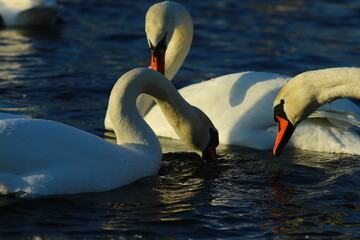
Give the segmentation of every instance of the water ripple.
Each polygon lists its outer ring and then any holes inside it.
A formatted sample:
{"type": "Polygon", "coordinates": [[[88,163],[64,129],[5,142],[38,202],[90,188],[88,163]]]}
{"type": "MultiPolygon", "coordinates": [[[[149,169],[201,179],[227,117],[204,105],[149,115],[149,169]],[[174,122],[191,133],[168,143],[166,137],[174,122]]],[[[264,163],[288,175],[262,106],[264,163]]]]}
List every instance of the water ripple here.
{"type": "MultiPolygon", "coordinates": [[[[270,152],[227,146],[219,146],[219,163],[206,164],[183,144],[175,140],[161,139],[164,153],[162,168],[157,176],[146,178],[129,185],[109,192],[64,196],[28,196],[20,193],[0,196],[0,238],[23,237],[42,239],[74,238],[131,239],[277,239],[281,238],[300,239],[329,238],[334,239],[359,238],[360,182],[358,156],[327,154],[302,151],[288,151],[280,158],[274,158],[270,152]]],[[[155,1],[75,0],[58,0],[63,7],[61,15],[62,22],[53,28],[41,29],[0,29],[0,111],[60,121],[84,129],[114,142],[113,136],[104,130],[103,121],[110,91],[117,78],[130,69],[140,66],[148,66],[150,55],[144,31],[144,18],[147,8],[155,1]]],[[[359,2],[351,0],[338,2],[324,1],[286,1],[282,0],[260,1],[243,0],[198,1],[182,0],[194,19],[195,30],[192,48],[182,68],[175,78],[175,85],[179,87],[229,73],[244,71],[256,71],[271,72],[293,75],[306,70],[339,66],[358,66],[360,62],[360,35],[359,2]]]]}

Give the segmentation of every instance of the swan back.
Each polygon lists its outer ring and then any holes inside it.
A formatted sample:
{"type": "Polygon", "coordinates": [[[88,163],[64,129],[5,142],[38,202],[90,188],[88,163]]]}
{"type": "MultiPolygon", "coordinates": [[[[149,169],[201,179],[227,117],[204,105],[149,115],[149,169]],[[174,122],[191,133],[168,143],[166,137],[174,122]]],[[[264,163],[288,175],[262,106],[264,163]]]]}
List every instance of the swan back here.
{"type": "Polygon", "coordinates": [[[149,9],[146,15],[145,26],[145,31],[148,39],[149,47],[156,46],[165,38],[166,49],[165,58],[165,76],[171,80],[180,68],[184,61],[190,49],[193,36],[193,21],[188,11],[181,4],[170,1],[165,1],[153,5],[149,9]]]}
{"type": "Polygon", "coordinates": [[[0,120],[0,162],[1,166],[0,179],[0,192],[5,193],[21,191],[34,194],[70,194],[88,192],[94,192],[110,190],[132,182],[146,176],[155,175],[160,167],[161,161],[161,151],[153,149],[152,153],[144,154],[139,150],[105,141],[99,137],[61,123],[52,121],[12,116],[9,114],[0,120]]]}
{"type": "Polygon", "coordinates": [[[56,0],[0,0],[0,16],[5,26],[15,27],[32,26],[50,25],[55,22],[57,13],[59,9],[56,0]]]}
{"type": "Polygon", "coordinates": [[[20,9],[25,9],[37,6],[55,6],[56,4],[56,0],[0,0],[0,6],[4,7],[8,7],[20,9]]]}

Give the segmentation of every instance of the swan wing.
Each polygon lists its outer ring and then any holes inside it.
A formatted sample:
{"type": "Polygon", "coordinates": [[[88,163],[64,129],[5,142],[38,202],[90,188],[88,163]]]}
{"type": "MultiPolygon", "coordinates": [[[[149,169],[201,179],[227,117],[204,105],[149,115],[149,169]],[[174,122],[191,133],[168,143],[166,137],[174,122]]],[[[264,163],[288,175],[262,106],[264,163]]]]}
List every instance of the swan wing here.
{"type": "Polygon", "coordinates": [[[345,99],[340,99],[330,103],[322,106],[316,111],[309,116],[309,118],[319,118],[326,119],[330,122],[336,126],[344,129],[348,129],[354,126],[360,127],[360,107],[355,103],[348,99],[344,98],[345,99]]]}

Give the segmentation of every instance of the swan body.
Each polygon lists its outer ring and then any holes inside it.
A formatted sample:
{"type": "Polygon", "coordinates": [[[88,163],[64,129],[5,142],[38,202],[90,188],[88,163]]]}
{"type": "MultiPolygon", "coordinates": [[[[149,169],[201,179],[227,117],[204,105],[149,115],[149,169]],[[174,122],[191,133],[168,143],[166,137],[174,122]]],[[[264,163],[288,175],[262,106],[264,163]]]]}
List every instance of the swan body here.
{"type": "Polygon", "coordinates": [[[110,190],[132,182],[146,176],[155,175],[160,167],[162,155],[160,144],[156,136],[140,115],[135,106],[137,96],[142,93],[149,93],[156,99],[169,120],[181,137],[187,143],[189,138],[196,138],[196,145],[189,145],[197,152],[206,152],[209,147],[214,151],[216,146],[212,145],[209,130],[216,131],[209,119],[199,110],[185,102],[167,80],[158,72],[145,68],[139,68],[131,71],[123,75],[114,86],[109,99],[109,106],[116,108],[111,116],[114,120],[114,128],[117,139],[117,144],[106,141],[99,137],[62,123],[46,120],[28,118],[9,114],[0,114],[0,193],[21,192],[36,194],[69,194],[104,191],[110,190]],[[151,85],[156,84],[156,88],[151,85]]]}
{"type": "MultiPolygon", "coordinates": [[[[59,10],[56,0],[0,0],[0,21],[2,18],[3,25],[7,27],[15,27],[38,26],[50,25],[55,23],[57,14],[59,10]]],[[[1,20],[0,23],[1,26],[1,20]]]]}
{"type": "MultiPolygon", "coordinates": [[[[290,78],[286,76],[277,74],[254,72],[242,72],[223,76],[185,87],[179,90],[180,94],[191,104],[203,110],[219,130],[219,139],[222,144],[236,145],[265,150],[272,148],[275,137],[276,139],[277,126],[274,120],[272,112],[273,101],[281,89],[290,78]]],[[[353,125],[355,115],[360,114],[360,108],[347,99],[340,99],[332,103],[321,107],[315,114],[304,120],[298,130],[289,143],[289,147],[315,151],[334,152],[360,153],[358,137],[351,132],[343,130],[348,125],[353,125]]],[[[144,118],[158,136],[178,138],[170,126],[166,122],[165,118],[161,116],[159,107],[155,106],[144,118]]]]}
{"type": "Polygon", "coordinates": [[[274,101],[273,105],[274,109],[274,117],[279,125],[277,137],[274,147],[273,152],[276,156],[280,155],[287,142],[293,134],[297,136],[301,134],[302,123],[309,117],[320,119],[326,119],[331,122],[334,127],[332,127],[333,134],[324,137],[323,141],[328,142],[330,137],[334,138],[334,142],[339,144],[333,147],[338,152],[344,152],[356,154],[360,154],[360,136],[358,132],[353,129],[360,126],[360,107],[346,99],[342,100],[350,102],[345,106],[338,106],[336,111],[328,108],[337,104],[339,100],[330,105],[324,105],[340,98],[360,98],[360,68],[351,68],[343,67],[341,68],[332,68],[305,72],[296,76],[287,83],[281,90],[274,101]],[[322,109],[327,109],[327,112],[319,111],[311,114],[322,105],[322,109]],[[295,128],[298,130],[294,133],[295,128]]]}

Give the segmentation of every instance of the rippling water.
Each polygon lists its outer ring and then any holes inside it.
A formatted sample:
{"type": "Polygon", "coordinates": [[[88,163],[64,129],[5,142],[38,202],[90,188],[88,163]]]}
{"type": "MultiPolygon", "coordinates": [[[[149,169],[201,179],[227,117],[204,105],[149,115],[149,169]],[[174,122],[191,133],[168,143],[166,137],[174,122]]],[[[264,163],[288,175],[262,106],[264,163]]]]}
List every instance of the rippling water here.
{"type": "MultiPolygon", "coordinates": [[[[269,239],[360,238],[360,156],[354,156],[289,150],[280,158],[272,157],[271,152],[225,146],[221,146],[219,151],[221,160],[218,164],[204,164],[196,154],[192,153],[179,141],[162,139],[164,161],[158,176],[143,179],[133,184],[105,193],[50,197],[38,197],[10,194],[0,196],[0,238],[18,237],[44,239],[52,239],[60,236],[85,238],[182,239],[269,239]]],[[[47,29],[0,29],[0,111],[64,122],[101,136],[104,134],[103,121],[109,93],[117,78],[132,68],[149,65],[149,52],[143,29],[146,10],[154,1],[80,0],[62,0],[61,24],[47,29]]],[[[323,0],[315,1],[237,1],[233,0],[211,1],[185,1],[179,1],[187,7],[194,19],[195,34],[191,51],[182,68],[176,77],[176,86],[180,87],[188,84],[228,73],[253,70],[294,75],[305,70],[341,66],[360,66],[360,2],[348,0],[337,3],[323,0]]]]}

